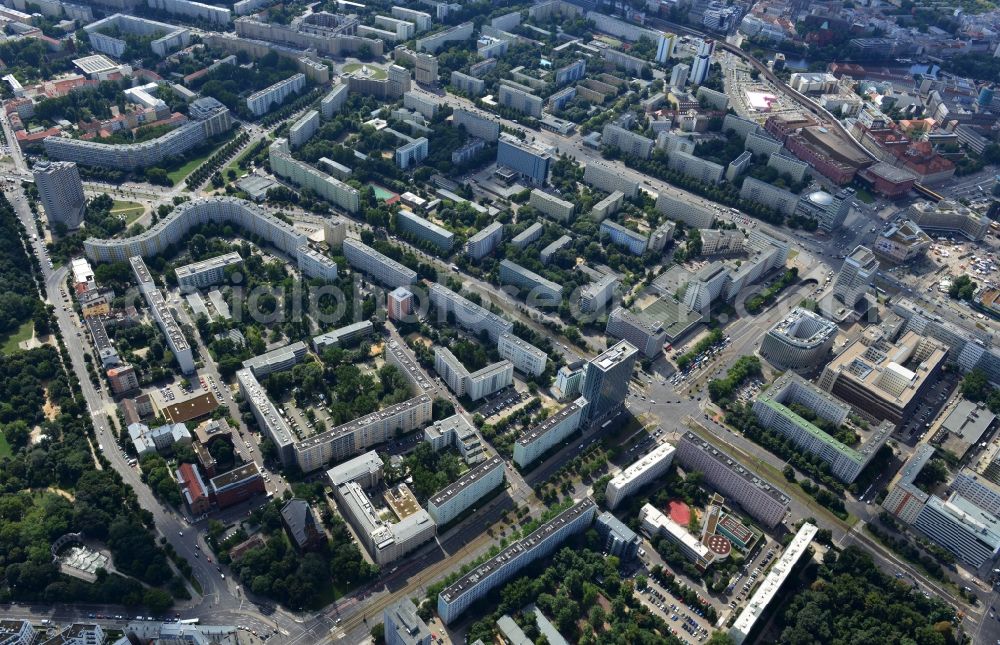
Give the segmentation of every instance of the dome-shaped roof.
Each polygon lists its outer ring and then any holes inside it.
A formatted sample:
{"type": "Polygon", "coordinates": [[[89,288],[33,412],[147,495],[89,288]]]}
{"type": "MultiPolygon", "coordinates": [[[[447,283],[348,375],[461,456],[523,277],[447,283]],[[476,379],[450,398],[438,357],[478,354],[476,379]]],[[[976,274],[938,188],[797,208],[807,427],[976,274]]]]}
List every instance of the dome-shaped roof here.
{"type": "Polygon", "coordinates": [[[827,192],[820,189],[809,194],[808,197],[809,201],[818,206],[825,206],[831,204],[833,200],[833,196],[827,192]]]}

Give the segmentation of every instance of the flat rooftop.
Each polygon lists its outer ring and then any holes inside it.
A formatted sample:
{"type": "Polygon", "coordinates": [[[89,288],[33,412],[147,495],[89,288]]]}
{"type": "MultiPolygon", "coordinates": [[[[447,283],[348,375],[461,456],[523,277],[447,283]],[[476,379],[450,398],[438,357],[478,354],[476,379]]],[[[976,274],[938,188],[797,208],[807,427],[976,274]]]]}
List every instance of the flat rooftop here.
{"type": "Polygon", "coordinates": [[[215,477],[210,480],[213,488],[218,489],[233,485],[252,478],[260,476],[259,470],[256,464],[252,462],[215,477]]]}
{"type": "Polygon", "coordinates": [[[238,252],[231,252],[201,261],[192,263],[174,269],[178,279],[185,278],[203,271],[219,268],[223,268],[243,261],[238,252]]]}
{"type": "Polygon", "coordinates": [[[470,591],[475,585],[492,571],[502,566],[513,559],[521,557],[551,537],[554,533],[568,522],[596,507],[594,501],[588,497],[558,515],[521,540],[505,548],[497,555],[468,572],[442,591],[441,595],[447,602],[451,602],[456,598],[470,591]]]}
{"type": "Polygon", "coordinates": [[[464,474],[457,480],[436,493],[428,500],[428,505],[433,505],[439,507],[446,503],[459,492],[473,484],[495,469],[504,467],[504,461],[498,454],[471,469],[464,474]]]}
{"type": "Polygon", "coordinates": [[[757,589],[744,609],[740,614],[729,633],[736,645],[741,645],[753,629],[757,621],[773,600],[795,566],[804,554],[818,531],[818,526],[805,522],[757,589]]]}
{"type": "Polygon", "coordinates": [[[773,486],[766,480],[760,477],[746,467],[712,444],[690,431],[686,431],[681,440],[698,448],[705,452],[710,454],[715,461],[726,466],[730,471],[745,481],[748,486],[755,488],[777,501],[787,506],[791,499],[780,490],[773,486]]]}
{"type": "Polygon", "coordinates": [[[538,425],[521,434],[515,442],[522,445],[530,445],[549,432],[555,427],[569,417],[579,411],[581,406],[575,401],[566,405],[555,414],[545,419],[538,425]]]}

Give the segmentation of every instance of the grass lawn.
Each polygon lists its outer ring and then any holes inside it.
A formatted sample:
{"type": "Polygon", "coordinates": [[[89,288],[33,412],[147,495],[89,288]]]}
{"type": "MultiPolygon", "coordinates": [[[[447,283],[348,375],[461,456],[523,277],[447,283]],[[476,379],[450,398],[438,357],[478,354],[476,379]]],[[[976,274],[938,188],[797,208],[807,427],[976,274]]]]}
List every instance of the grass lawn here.
{"type": "Polygon", "coordinates": [[[863,188],[856,188],[856,197],[866,204],[872,203],[875,201],[875,197],[871,193],[871,192],[863,188]]]}
{"type": "MultiPolygon", "coordinates": [[[[8,354],[19,351],[19,343],[32,338],[33,328],[33,320],[28,320],[21,325],[18,329],[2,339],[2,346],[0,346],[0,352],[8,354]]],[[[2,456],[2,450],[0,450],[0,456],[2,456]]]]}
{"type": "Polygon", "coordinates": [[[10,447],[2,433],[0,433],[0,459],[11,456],[12,452],[10,447]]]}
{"type": "Polygon", "coordinates": [[[224,179],[228,180],[228,172],[231,168],[236,173],[237,178],[247,171],[240,168],[238,164],[246,158],[247,158],[254,146],[260,139],[260,138],[251,140],[242,151],[237,155],[220,171],[224,179]]]}
{"type": "Polygon", "coordinates": [[[130,226],[139,218],[143,215],[145,208],[143,205],[136,202],[115,200],[110,213],[120,215],[125,217],[126,227],[130,226]]]}
{"type": "Polygon", "coordinates": [[[172,180],[175,185],[183,180],[217,151],[216,147],[205,152],[204,154],[190,160],[180,167],[168,173],[168,177],[172,180]]]}
{"type": "Polygon", "coordinates": [[[342,66],[342,73],[347,74],[362,69],[363,66],[367,67],[372,79],[379,80],[383,80],[387,78],[387,72],[382,68],[376,65],[371,64],[353,63],[342,66]]]}

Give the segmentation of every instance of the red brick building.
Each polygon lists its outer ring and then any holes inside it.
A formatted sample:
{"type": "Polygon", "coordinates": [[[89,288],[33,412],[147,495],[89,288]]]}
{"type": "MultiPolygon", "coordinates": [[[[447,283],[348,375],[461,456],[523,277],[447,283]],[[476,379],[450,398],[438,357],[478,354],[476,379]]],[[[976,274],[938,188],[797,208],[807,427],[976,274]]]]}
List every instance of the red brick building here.
{"type": "Polygon", "coordinates": [[[213,502],[221,509],[240,503],[254,496],[265,492],[265,484],[257,466],[253,462],[212,478],[209,483],[209,495],[213,502]]]}
{"type": "Polygon", "coordinates": [[[903,168],[899,168],[888,163],[880,162],[861,171],[858,176],[870,185],[875,192],[891,199],[897,198],[907,194],[913,188],[918,176],[903,168]]]}
{"type": "Polygon", "coordinates": [[[182,463],[176,473],[179,486],[185,502],[193,516],[197,517],[206,513],[210,510],[211,502],[203,480],[195,467],[188,463],[182,463]]]}

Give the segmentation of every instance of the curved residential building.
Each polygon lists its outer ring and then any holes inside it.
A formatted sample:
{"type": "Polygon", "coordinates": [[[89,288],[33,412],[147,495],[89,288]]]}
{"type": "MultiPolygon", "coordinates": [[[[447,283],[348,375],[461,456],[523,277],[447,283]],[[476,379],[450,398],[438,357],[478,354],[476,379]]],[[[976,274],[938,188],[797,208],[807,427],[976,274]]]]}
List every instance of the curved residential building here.
{"type": "Polygon", "coordinates": [[[132,256],[149,257],[163,252],[166,248],[183,240],[193,226],[209,223],[223,223],[232,224],[266,240],[277,248],[296,260],[300,269],[308,276],[332,279],[336,277],[336,265],[332,260],[309,247],[307,235],[298,231],[291,225],[247,201],[230,197],[219,197],[191,201],[177,206],[173,212],[139,235],[120,239],[107,239],[91,238],[84,241],[84,250],[88,259],[99,262],[125,261],[132,256]]]}
{"type": "Polygon", "coordinates": [[[129,171],[156,165],[171,157],[176,157],[204,142],[208,138],[229,130],[233,122],[228,109],[219,104],[203,118],[189,121],[157,138],[139,143],[129,144],[109,144],[96,141],[65,138],[58,136],[46,137],[43,141],[46,155],[52,159],[75,162],[82,165],[129,171]]]}
{"type": "Polygon", "coordinates": [[[805,370],[825,363],[824,359],[833,345],[837,330],[836,324],[806,309],[796,308],[773,326],[764,337],[760,350],[761,356],[778,369],[805,370]]]}

